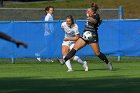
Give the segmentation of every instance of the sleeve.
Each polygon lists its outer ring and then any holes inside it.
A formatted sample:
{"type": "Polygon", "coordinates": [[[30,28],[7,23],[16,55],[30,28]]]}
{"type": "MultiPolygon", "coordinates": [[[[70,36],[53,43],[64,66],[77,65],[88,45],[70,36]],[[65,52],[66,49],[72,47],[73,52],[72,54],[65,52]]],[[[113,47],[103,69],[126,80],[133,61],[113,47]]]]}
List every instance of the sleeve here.
{"type": "Polygon", "coordinates": [[[97,14],[94,19],[98,20],[96,21],[99,22],[100,22],[100,18],[99,14],[97,14]]]}
{"type": "Polygon", "coordinates": [[[75,35],[79,34],[79,29],[77,24],[75,24],[75,35]]]}
{"type": "Polygon", "coordinates": [[[49,16],[47,15],[46,14],[45,21],[49,21],[49,16]]]}
{"type": "Polygon", "coordinates": [[[61,25],[61,27],[64,31],[65,23],[64,21],[61,25]]]}

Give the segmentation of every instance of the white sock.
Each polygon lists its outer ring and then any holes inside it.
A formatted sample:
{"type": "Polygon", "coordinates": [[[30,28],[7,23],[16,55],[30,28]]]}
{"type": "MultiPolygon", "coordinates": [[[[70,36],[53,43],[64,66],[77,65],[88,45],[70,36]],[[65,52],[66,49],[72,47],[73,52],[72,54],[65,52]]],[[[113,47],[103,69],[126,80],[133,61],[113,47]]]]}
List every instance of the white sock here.
{"type": "MultiPolygon", "coordinates": [[[[72,70],[72,66],[71,65],[70,60],[67,60],[65,63],[68,69],[72,70]]],[[[65,58],[65,56],[62,57],[65,58]]]]}
{"type": "Polygon", "coordinates": [[[74,56],[74,59],[73,60],[78,62],[79,63],[83,65],[84,63],[85,62],[81,60],[78,56],[74,56]]]}
{"type": "Polygon", "coordinates": [[[71,65],[70,60],[67,60],[65,63],[68,69],[71,70],[72,70],[72,66],[71,65]]]}

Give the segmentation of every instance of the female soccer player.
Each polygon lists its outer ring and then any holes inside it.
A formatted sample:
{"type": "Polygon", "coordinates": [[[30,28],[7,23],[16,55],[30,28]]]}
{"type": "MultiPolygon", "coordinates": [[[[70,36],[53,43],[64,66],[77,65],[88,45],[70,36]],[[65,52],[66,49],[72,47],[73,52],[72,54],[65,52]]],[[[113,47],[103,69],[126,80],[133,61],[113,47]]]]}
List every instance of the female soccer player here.
{"type": "Polygon", "coordinates": [[[45,8],[45,11],[46,15],[44,21],[53,21],[53,19],[54,7],[53,6],[49,6],[45,8]]]}
{"type": "MultiPolygon", "coordinates": [[[[65,57],[68,53],[73,47],[75,43],[79,38],[80,37],[78,27],[78,25],[74,23],[74,20],[72,16],[70,15],[66,17],[66,22],[63,22],[61,25],[61,27],[65,33],[65,35],[62,45],[62,53],[64,59],[65,57]]],[[[89,71],[88,70],[87,62],[86,61],[82,61],[78,56],[74,56],[72,59],[75,61],[76,61],[81,64],[83,65],[85,71],[89,71]]],[[[68,72],[71,72],[72,71],[72,67],[70,61],[71,60],[67,60],[65,63],[68,69],[67,73],[68,72]]]]}
{"type": "Polygon", "coordinates": [[[112,64],[112,63],[108,61],[107,57],[102,53],[101,54],[98,42],[98,32],[97,32],[100,21],[100,17],[99,14],[96,13],[98,9],[98,8],[97,4],[93,3],[92,3],[91,7],[87,9],[87,10],[86,14],[88,18],[87,23],[83,32],[83,34],[88,31],[91,33],[92,33],[92,37],[88,39],[83,35],[83,37],[79,38],[76,42],[74,46],[71,51],[67,54],[65,58],[61,60],[59,60],[61,64],[63,64],[68,60],[73,57],[78,50],[82,48],[88,44],[89,44],[95,53],[96,55],[97,56],[107,64],[108,64],[109,70],[112,70],[113,69],[112,64]]]}
{"type": "MultiPolygon", "coordinates": [[[[46,15],[44,19],[42,20],[45,21],[53,21],[53,19],[54,7],[53,6],[49,6],[45,8],[45,13],[46,15]]],[[[45,35],[46,39],[49,39],[47,38],[50,34],[51,35],[52,32],[54,28],[53,29],[53,24],[49,23],[45,23],[45,28],[44,37],[45,35]]],[[[35,53],[36,57],[37,55],[37,59],[40,63],[41,61],[40,55],[44,52],[45,52],[47,48],[46,47],[42,49],[39,53],[35,53]]],[[[44,60],[48,62],[53,62],[53,60],[49,59],[44,60]]],[[[46,43],[47,43],[47,42],[46,41],[46,43]]]]}

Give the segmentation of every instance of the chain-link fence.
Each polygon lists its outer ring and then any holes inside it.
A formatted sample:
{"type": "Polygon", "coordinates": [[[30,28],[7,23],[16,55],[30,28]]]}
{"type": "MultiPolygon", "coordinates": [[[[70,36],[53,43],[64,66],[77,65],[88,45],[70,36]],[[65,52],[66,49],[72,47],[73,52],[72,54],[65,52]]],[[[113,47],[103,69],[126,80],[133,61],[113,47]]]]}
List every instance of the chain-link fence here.
{"type": "MultiPolygon", "coordinates": [[[[26,21],[24,20],[29,21],[35,21],[42,20],[42,19],[45,14],[44,9],[42,8],[0,8],[0,21],[22,21],[22,20],[26,21]]],[[[64,20],[67,15],[73,15],[76,20],[82,20],[86,18],[85,11],[86,13],[86,9],[55,9],[54,18],[56,20],[64,20]]],[[[98,12],[101,16],[102,19],[120,19],[120,13],[121,9],[119,8],[115,8],[117,9],[100,9],[98,12]]]]}

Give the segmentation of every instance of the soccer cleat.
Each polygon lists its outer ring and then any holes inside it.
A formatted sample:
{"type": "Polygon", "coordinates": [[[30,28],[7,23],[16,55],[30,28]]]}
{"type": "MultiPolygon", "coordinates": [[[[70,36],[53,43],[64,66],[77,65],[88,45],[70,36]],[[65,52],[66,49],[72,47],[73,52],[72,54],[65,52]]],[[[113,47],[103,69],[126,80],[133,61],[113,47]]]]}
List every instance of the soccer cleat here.
{"type": "Polygon", "coordinates": [[[112,63],[110,62],[109,61],[108,66],[110,71],[114,70],[113,69],[112,63]]]}
{"type": "Polygon", "coordinates": [[[85,71],[88,71],[88,66],[86,61],[85,60],[83,66],[85,71]]]}
{"type": "Polygon", "coordinates": [[[68,72],[72,72],[73,70],[72,69],[68,69],[67,73],[68,72]]]}
{"type": "Polygon", "coordinates": [[[64,59],[57,59],[60,63],[60,64],[64,65],[65,62],[64,59]]]}
{"type": "Polygon", "coordinates": [[[37,58],[38,61],[41,62],[41,58],[37,58]]]}

